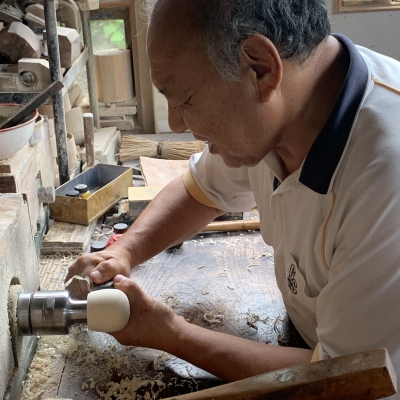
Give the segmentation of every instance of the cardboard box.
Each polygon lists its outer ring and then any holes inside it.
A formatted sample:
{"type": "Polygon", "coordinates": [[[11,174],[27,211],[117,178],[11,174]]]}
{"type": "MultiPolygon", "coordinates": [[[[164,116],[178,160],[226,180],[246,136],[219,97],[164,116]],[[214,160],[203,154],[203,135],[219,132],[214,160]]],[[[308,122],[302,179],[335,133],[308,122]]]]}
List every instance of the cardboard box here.
{"type": "Polygon", "coordinates": [[[88,225],[95,219],[99,217],[119,201],[128,195],[128,188],[132,186],[132,169],[120,166],[102,164],[98,164],[93,167],[80,174],[68,182],[56,189],[56,202],[50,205],[50,217],[56,221],[68,222],[77,224],[88,225]],[[91,194],[88,199],[76,198],[66,196],[67,192],[73,190],[77,184],[86,184],[91,194]]]}

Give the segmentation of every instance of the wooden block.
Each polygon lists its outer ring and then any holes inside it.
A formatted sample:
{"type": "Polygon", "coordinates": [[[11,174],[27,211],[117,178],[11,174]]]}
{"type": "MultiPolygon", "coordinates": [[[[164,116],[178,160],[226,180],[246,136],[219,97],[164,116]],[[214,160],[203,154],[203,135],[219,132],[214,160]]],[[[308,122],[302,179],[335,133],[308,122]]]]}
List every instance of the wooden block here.
{"type": "MultiPolygon", "coordinates": [[[[61,68],[69,68],[73,63],[79,56],[81,52],[81,47],[80,36],[78,32],[74,29],[62,27],[57,27],[58,40],[59,42],[60,56],[61,68]]],[[[45,41],[47,38],[47,32],[43,30],[43,37],[45,41]]]]}
{"type": "MultiPolygon", "coordinates": [[[[74,108],[80,106],[82,101],[84,97],[80,85],[74,82],[68,90],[68,94],[71,106],[74,108]]],[[[90,111],[86,111],[84,112],[88,112],[90,111]]]]}
{"type": "Polygon", "coordinates": [[[5,398],[6,389],[15,372],[15,361],[20,362],[28,357],[30,337],[19,338],[16,354],[12,352],[10,329],[10,320],[7,311],[8,295],[11,284],[19,284],[25,292],[37,291],[39,287],[39,278],[37,266],[37,258],[32,236],[30,234],[30,226],[27,206],[21,194],[8,194],[0,196],[0,356],[0,398],[5,398]]]}
{"type": "Polygon", "coordinates": [[[119,130],[130,130],[134,129],[135,125],[132,117],[126,115],[125,119],[114,119],[100,120],[100,125],[102,128],[107,127],[114,127],[119,130]]]}
{"type": "Polygon", "coordinates": [[[133,77],[132,66],[131,51],[127,49],[124,50],[116,49],[105,50],[94,53],[94,58],[98,98],[101,102],[108,103],[116,103],[126,101],[132,99],[134,95],[133,88],[133,77]]]}
{"type": "MultiPolygon", "coordinates": [[[[132,105],[133,106],[121,106],[117,103],[118,104],[110,104],[110,106],[104,106],[106,105],[99,106],[99,116],[102,117],[127,116],[125,115],[136,115],[137,113],[137,107],[132,105]]],[[[84,112],[89,112],[89,108],[85,106],[84,112]]]]}
{"type": "Polygon", "coordinates": [[[45,20],[33,14],[29,13],[28,12],[25,16],[25,20],[28,22],[28,26],[31,28],[45,28],[45,20]]]}
{"type": "Polygon", "coordinates": [[[81,17],[79,8],[74,0],[59,0],[59,4],[57,12],[57,20],[61,23],[65,25],[65,27],[74,29],[80,32],[82,27],[81,21],[81,17]]]}
{"type": "Polygon", "coordinates": [[[51,254],[67,252],[76,253],[81,253],[86,252],[89,248],[92,234],[96,225],[97,220],[95,220],[87,226],[74,224],[63,222],[54,222],[44,239],[41,250],[42,254],[51,254]]]}
{"type": "Polygon", "coordinates": [[[34,4],[29,6],[25,9],[26,13],[30,13],[44,20],[45,18],[44,13],[44,9],[43,5],[39,4],[34,4]]]}
{"type": "Polygon", "coordinates": [[[65,118],[67,130],[69,132],[73,135],[75,139],[75,143],[79,146],[83,145],[85,140],[84,133],[83,115],[81,107],[76,107],[65,113],[65,118]]]}
{"type": "MultiPolygon", "coordinates": [[[[102,128],[94,133],[94,147],[95,159],[100,162],[104,162],[102,160],[108,146],[115,136],[117,132],[116,126],[110,127],[102,128]]],[[[86,163],[86,154],[85,149],[82,153],[82,161],[86,163]]],[[[120,143],[120,133],[118,130],[119,141],[120,143]]]]}
{"type": "Polygon", "coordinates": [[[27,26],[19,22],[14,22],[0,31],[0,52],[6,53],[15,64],[22,58],[40,58],[42,51],[41,42],[33,31],[27,26]]]}
{"type": "Polygon", "coordinates": [[[165,186],[146,186],[144,187],[130,187],[128,190],[129,212],[129,216],[136,219],[147,206],[165,186]]]}
{"type": "MultiPolygon", "coordinates": [[[[27,144],[13,156],[9,158],[1,160],[0,161],[0,173],[13,174],[19,173],[18,172],[18,171],[25,158],[28,154],[30,150],[30,148],[29,143],[25,143],[27,144]]],[[[1,189],[0,192],[2,192],[1,189]]]]}
{"type": "Polygon", "coordinates": [[[329,400],[350,400],[381,399],[395,394],[397,390],[397,381],[396,374],[386,349],[378,349],[370,351],[286,368],[217,387],[193,393],[169,398],[179,400],[244,400],[256,399],[281,400],[320,400],[321,398],[329,400]]]}
{"type": "Polygon", "coordinates": [[[118,158],[116,155],[118,152],[120,147],[121,141],[121,133],[118,129],[111,139],[111,140],[106,148],[102,154],[100,161],[100,162],[104,164],[108,164],[117,165],[118,163],[118,158]]]}
{"type": "Polygon", "coordinates": [[[18,74],[31,73],[34,78],[34,82],[29,88],[33,91],[41,91],[48,87],[52,83],[50,73],[49,66],[49,62],[43,59],[25,58],[21,58],[18,62],[18,74]]]}

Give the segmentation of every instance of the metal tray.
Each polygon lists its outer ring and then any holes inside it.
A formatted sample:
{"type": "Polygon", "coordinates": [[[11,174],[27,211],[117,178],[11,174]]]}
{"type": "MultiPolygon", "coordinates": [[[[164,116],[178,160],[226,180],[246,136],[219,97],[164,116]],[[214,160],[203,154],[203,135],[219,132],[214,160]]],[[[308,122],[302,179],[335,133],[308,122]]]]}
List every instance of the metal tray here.
{"type": "Polygon", "coordinates": [[[56,189],[56,198],[55,203],[50,204],[50,218],[59,221],[68,222],[77,224],[88,225],[95,219],[99,217],[119,201],[128,195],[128,188],[132,186],[132,168],[105,164],[97,164],[56,189]],[[88,199],[76,198],[66,196],[67,192],[74,189],[77,184],[87,184],[91,195],[88,199]]]}

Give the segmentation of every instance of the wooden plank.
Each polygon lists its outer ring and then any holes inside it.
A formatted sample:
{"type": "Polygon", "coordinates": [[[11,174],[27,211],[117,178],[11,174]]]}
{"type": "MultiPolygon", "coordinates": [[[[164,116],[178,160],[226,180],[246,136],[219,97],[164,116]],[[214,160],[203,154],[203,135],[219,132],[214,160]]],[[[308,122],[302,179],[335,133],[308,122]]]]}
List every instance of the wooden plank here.
{"type": "Polygon", "coordinates": [[[130,130],[134,129],[135,125],[133,119],[120,120],[116,119],[111,119],[113,120],[100,120],[100,124],[101,128],[110,127],[116,127],[116,129],[121,130],[130,130]]]}
{"type": "Polygon", "coordinates": [[[400,9],[400,4],[399,2],[395,2],[393,1],[387,4],[379,4],[363,5],[345,6],[343,3],[344,0],[337,0],[337,6],[338,12],[342,13],[345,12],[366,12],[385,11],[389,11],[396,10],[400,9]]]}
{"type": "Polygon", "coordinates": [[[376,5],[387,4],[391,4],[391,0],[342,0],[342,5],[346,7],[347,6],[360,6],[367,5],[365,6],[376,5]]]}
{"type": "Polygon", "coordinates": [[[42,246],[42,254],[49,254],[70,252],[73,253],[84,253],[89,247],[92,234],[96,225],[96,219],[92,223],[87,226],[62,222],[54,222],[49,231],[44,239],[42,246]]]}
{"type": "Polygon", "coordinates": [[[377,349],[366,352],[286,368],[203,391],[170,398],[178,400],[247,400],[254,399],[283,400],[287,399],[294,400],[317,400],[321,399],[334,400],[338,399],[349,400],[382,399],[397,393],[397,381],[396,374],[386,349],[377,349]]]}

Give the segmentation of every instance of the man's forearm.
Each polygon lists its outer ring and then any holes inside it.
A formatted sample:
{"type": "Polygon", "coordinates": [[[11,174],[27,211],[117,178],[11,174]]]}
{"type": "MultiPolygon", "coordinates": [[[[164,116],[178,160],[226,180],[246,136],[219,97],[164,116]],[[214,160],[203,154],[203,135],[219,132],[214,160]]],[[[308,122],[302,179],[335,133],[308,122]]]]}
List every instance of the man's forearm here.
{"type": "Polygon", "coordinates": [[[171,340],[164,350],[201,368],[228,382],[238,380],[294,365],[309,363],[312,357],[313,351],[306,349],[283,347],[256,342],[241,338],[213,331],[182,321],[175,340],[171,340]]]}
{"type": "Polygon", "coordinates": [[[165,249],[182,242],[198,233],[203,228],[211,221],[223,213],[219,210],[205,206],[197,202],[187,191],[184,185],[182,176],[175,180],[165,187],[150,203],[125,235],[112,245],[116,247],[120,246],[131,253],[132,266],[137,265],[147,260],[165,249]]]}

